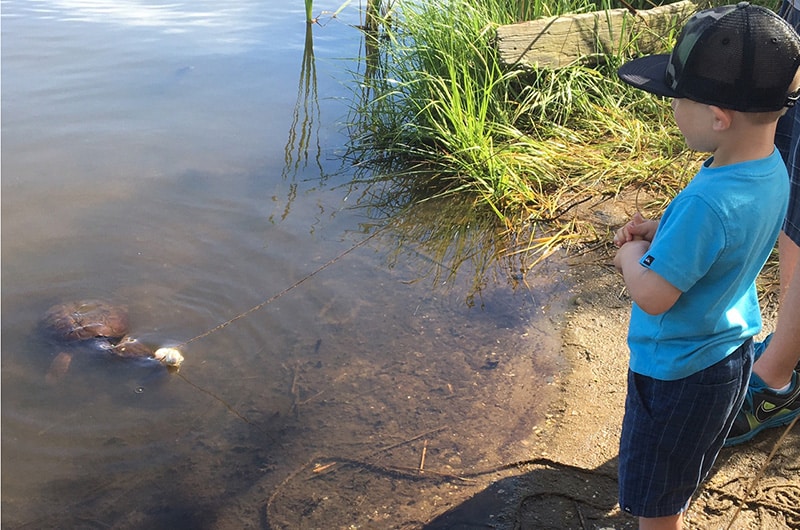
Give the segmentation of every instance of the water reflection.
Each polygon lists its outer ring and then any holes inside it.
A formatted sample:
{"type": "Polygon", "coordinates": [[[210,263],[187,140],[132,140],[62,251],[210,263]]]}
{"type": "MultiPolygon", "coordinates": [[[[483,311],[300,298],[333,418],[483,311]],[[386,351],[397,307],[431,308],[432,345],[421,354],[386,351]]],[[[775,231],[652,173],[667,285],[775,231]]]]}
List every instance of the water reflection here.
{"type": "Polygon", "coordinates": [[[165,3],[137,0],[40,0],[31,5],[30,10],[42,17],[51,17],[59,21],[117,25],[129,28],[151,29],[174,35],[186,35],[214,46],[219,50],[237,51],[262,41],[252,32],[259,27],[261,31],[270,26],[283,21],[284,10],[276,10],[273,17],[251,17],[250,13],[261,4],[256,0],[224,1],[211,2],[203,0],[186,3],[165,3]]]}
{"type": "Polygon", "coordinates": [[[284,168],[282,174],[283,179],[289,182],[289,190],[287,196],[286,205],[280,219],[284,220],[288,214],[297,192],[297,184],[294,180],[299,171],[305,172],[310,161],[317,173],[320,183],[324,183],[326,176],[321,162],[322,152],[319,133],[320,123],[320,109],[317,88],[317,80],[316,67],[313,48],[313,24],[307,24],[305,31],[305,43],[297,90],[297,99],[295,103],[287,141],[284,152],[284,168]]]}

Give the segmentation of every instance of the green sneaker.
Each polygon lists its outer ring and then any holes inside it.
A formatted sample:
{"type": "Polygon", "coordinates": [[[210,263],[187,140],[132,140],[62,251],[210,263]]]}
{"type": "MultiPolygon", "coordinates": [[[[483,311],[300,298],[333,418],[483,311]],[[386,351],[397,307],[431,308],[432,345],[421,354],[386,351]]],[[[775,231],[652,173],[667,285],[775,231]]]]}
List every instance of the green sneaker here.
{"type": "Polygon", "coordinates": [[[764,429],[786,425],[800,414],[800,373],[796,369],[792,375],[790,390],[784,393],[778,393],[770,390],[756,374],[752,375],[744,403],[735,420],[724,445],[728,447],[742,443],[751,439],[764,429]]]}

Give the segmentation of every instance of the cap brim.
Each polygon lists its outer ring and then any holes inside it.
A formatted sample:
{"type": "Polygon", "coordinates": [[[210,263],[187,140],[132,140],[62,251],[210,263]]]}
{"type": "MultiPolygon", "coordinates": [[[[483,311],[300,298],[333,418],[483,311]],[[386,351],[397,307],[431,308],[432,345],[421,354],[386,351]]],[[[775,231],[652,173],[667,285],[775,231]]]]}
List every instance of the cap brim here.
{"type": "Polygon", "coordinates": [[[677,98],[681,96],[665,83],[665,79],[666,69],[670,59],[670,55],[659,54],[661,55],[652,55],[639,58],[624,64],[618,70],[618,75],[621,80],[635,87],[660,96],[667,97],[677,98]]]}

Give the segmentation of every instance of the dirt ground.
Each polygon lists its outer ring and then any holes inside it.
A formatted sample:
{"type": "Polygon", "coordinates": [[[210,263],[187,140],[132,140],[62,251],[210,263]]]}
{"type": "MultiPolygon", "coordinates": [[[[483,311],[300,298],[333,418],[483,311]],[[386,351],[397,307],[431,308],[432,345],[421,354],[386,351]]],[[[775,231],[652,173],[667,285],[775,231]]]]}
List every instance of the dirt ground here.
{"type": "MultiPolygon", "coordinates": [[[[426,530],[496,528],[523,529],[627,529],[636,527],[634,519],[621,512],[616,502],[617,492],[616,474],[620,423],[623,414],[628,353],[625,344],[630,303],[619,276],[610,272],[612,250],[605,249],[578,258],[570,269],[575,285],[562,334],[562,350],[570,365],[557,382],[560,391],[544,421],[535,431],[537,439],[531,460],[519,466],[519,473],[499,481],[425,525],[426,530]]],[[[687,515],[687,527],[695,529],[800,529],[800,425],[790,430],[779,428],[763,433],[751,442],[721,452],[710,478],[696,495],[687,515]]],[[[618,206],[607,204],[595,213],[618,223],[625,214],[618,206]]],[[[765,332],[773,327],[774,308],[766,308],[765,332]]]]}

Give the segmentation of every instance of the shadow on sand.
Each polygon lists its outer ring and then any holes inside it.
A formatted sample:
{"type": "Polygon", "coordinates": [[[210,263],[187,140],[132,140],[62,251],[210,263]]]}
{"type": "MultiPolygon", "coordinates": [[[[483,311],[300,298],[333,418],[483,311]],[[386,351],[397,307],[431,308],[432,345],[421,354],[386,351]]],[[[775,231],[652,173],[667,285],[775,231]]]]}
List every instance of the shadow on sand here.
{"type": "Polygon", "coordinates": [[[635,528],[635,519],[620,512],[617,506],[617,459],[610,460],[595,469],[584,469],[541,458],[521,464],[526,473],[499,479],[482,491],[427,523],[423,530],[531,529],[559,529],[563,530],[608,527],[619,529],[635,528]]]}

